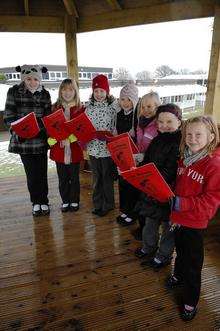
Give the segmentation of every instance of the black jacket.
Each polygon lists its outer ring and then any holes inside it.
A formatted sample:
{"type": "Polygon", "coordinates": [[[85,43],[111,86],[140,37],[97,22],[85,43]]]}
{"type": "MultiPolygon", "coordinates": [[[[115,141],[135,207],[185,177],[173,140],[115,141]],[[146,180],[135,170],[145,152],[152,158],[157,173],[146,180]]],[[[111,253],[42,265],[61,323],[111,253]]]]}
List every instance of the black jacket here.
{"type": "Polygon", "coordinates": [[[163,133],[159,133],[152,141],[149,147],[145,153],[144,159],[142,165],[153,162],[156,166],[166,181],[169,185],[173,184],[176,177],[177,167],[177,161],[179,158],[179,148],[181,137],[181,132],[179,129],[178,131],[169,133],[167,132],[163,133]]]}
{"type": "MultiPolygon", "coordinates": [[[[175,181],[177,169],[177,161],[179,158],[179,148],[181,137],[181,131],[179,130],[172,133],[159,133],[158,136],[153,139],[149,147],[146,152],[143,160],[142,165],[153,162],[156,166],[167,183],[171,186],[175,181]]],[[[142,193],[140,199],[136,205],[135,212],[142,216],[154,218],[164,220],[168,219],[170,211],[169,203],[161,203],[149,197],[142,193]]]]}
{"type": "Polygon", "coordinates": [[[134,141],[136,141],[136,137],[137,121],[137,106],[134,112],[132,111],[130,114],[126,115],[125,116],[124,111],[122,108],[117,114],[117,121],[116,125],[117,133],[120,134],[127,132],[128,132],[131,130],[133,125],[134,125],[135,139],[133,136],[134,141]]]}

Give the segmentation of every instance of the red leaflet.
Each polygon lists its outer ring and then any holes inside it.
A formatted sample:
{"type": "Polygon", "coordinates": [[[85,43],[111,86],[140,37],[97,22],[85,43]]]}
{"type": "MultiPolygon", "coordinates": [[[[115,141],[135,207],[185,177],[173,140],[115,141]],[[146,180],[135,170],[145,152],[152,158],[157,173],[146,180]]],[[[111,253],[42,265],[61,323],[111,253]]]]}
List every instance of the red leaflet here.
{"type": "Polygon", "coordinates": [[[35,137],[39,132],[40,131],[39,126],[37,121],[36,116],[34,112],[32,112],[27,115],[11,123],[11,127],[14,132],[20,137],[29,139],[35,137]]]}
{"type": "Polygon", "coordinates": [[[108,141],[110,142],[114,141],[123,137],[128,137],[130,141],[132,149],[132,153],[135,154],[137,154],[141,152],[138,149],[138,148],[132,139],[128,132],[125,133],[123,133],[116,136],[108,137],[107,138],[108,141]]]}
{"type": "Polygon", "coordinates": [[[133,158],[131,143],[129,137],[126,135],[112,141],[107,144],[110,153],[113,160],[117,166],[118,168],[119,166],[120,171],[124,171],[136,166],[135,163],[134,156],[133,158]]]}
{"type": "Polygon", "coordinates": [[[66,122],[65,125],[66,130],[71,134],[73,133],[81,143],[86,143],[95,138],[95,134],[96,130],[92,123],[86,114],[83,112],[78,116],[71,120],[66,122]]]}
{"type": "Polygon", "coordinates": [[[170,197],[174,196],[174,195],[170,188],[154,164],[155,163],[150,163],[137,168],[122,172],[121,174],[125,180],[126,180],[135,187],[139,189],[151,197],[152,197],[161,202],[166,202],[170,197]]]}
{"type": "Polygon", "coordinates": [[[69,135],[68,131],[67,131],[65,125],[64,127],[64,122],[66,121],[63,110],[62,109],[58,109],[58,110],[51,114],[42,118],[42,120],[47,132],[47,133],[50,137],[54,138],[58,141],[60,141],[66,139],[69,135]]]}

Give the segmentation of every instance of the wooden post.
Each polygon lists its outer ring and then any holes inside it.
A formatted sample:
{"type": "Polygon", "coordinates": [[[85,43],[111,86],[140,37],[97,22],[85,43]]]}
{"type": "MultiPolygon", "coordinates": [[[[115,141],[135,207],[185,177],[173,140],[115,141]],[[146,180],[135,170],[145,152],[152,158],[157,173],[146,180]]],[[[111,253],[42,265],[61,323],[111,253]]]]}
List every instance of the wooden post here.
{"type": "Polygon", "coordinates": [[[68,76],[73,77],[74,77],[77,82],[78,80],[78,67],[77,52],[76,31],[76,18],[72,16],[66,14],[65,19],[65,30],[66,50],[67,66],[67,70],[68,76]]]}
{"type": "Polygon", "coordinates": [[[212,45],[210,61],[208,81],[207,89],[207,93],[205,107],[205,114],[212,114],[220,125],[220,7],[218,4],[215,9],[215,13],[213,30],[212,45]]]}

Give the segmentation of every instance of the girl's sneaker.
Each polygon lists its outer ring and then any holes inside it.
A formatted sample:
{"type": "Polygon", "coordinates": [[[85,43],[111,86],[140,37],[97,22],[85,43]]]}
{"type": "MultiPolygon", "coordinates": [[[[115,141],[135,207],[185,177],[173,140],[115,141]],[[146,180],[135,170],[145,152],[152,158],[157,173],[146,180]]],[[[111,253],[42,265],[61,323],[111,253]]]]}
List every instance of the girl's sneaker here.
{"type": "Polygon", "coordinates": [[[32,208],[32,212],[33,216],[37,216],[35,217],[40,216],[41,216],[41,208],[39,204],[34,204],[32,208]]]}
{"type": "Polygon", "coordinates": [[[64,213],[68,211],[69,211],[69,203],[62,203],[61,207],[61,211],[64,213]]]}
{"type": "Polygon", "coordinates": [[[142,266],[148,266],[152,267],[155,271],[159,271],[162,268],[170,264],[171,263],[171,259],[169,259],[162,261],[155,257],[154,258],[149,260],[148,262],[148,260],[141,263],[142,266]]]}
{"type": "Polygon", "coordinates": [[[119,224],[121,224],[122,221],[123,223],[123,220],[128,216],[126,214],[122,214],[118,216],[117,217],[116,219],[119,224]]]}
{"type": "Polygon", "coordinates": [[[120,223],[122,226],[127,226],[132,225],[135,221],[135,220],[127,216],[127,217],[123,219],[120,223]]]}
{"type": "Polygon", "coordinates": [[[184,305],[180,314],[180,315],[182,319],[182,320],[187,321],[188,321],[192,320],[195,316],[197,312],[197,307],[192,307],[185,305],[184,305]]]}
{"type": "Polygon", "coordinates": [[[168,289],[173,289],[177,287],[182,285],[182,282],[173,275],[171,275],[166,279],[165,283],[165,287],[168,289]]]}
{"type": "Polygon", "coordinates": [[[41,210],[41,214],[44,215],[49,215],[50,213],[50,209],[48,205],[46,204],[44,204],[40,206],[41,210]]]}
{"type": "Polygon", "coordinates": [[[135,252],[135,256],[139,258],[140,258],[146,257],[150,254],[143,249],[145,248],[140,247],[136,249],[135,252]]]}
{"type": "Polygon", "coordinates": [[[70,211],[74,211],[75,212],[79,210],[79,203],[70,203],[69,208],[70,211]]]}

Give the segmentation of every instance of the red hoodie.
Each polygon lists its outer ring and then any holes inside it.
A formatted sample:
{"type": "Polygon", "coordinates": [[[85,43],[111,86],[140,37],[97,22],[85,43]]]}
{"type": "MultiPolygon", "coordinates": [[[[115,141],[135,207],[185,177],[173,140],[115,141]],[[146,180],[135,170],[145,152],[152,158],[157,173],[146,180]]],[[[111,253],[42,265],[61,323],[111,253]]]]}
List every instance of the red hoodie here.
{"type": "Polygon", "coordinates": [[[187,167],[183,165],[183,161],[180,159],[177,172],[177,175],[175,193],[180,199],[180,210],[171,212],[171,219],[172,223],[176,223],[190,228],[203,229],[207,227],[209,221],[215,214],[220,204],[220,149],[218,149],[210,156],[208,156],[196,162],[192,165],[187,167]]]}

